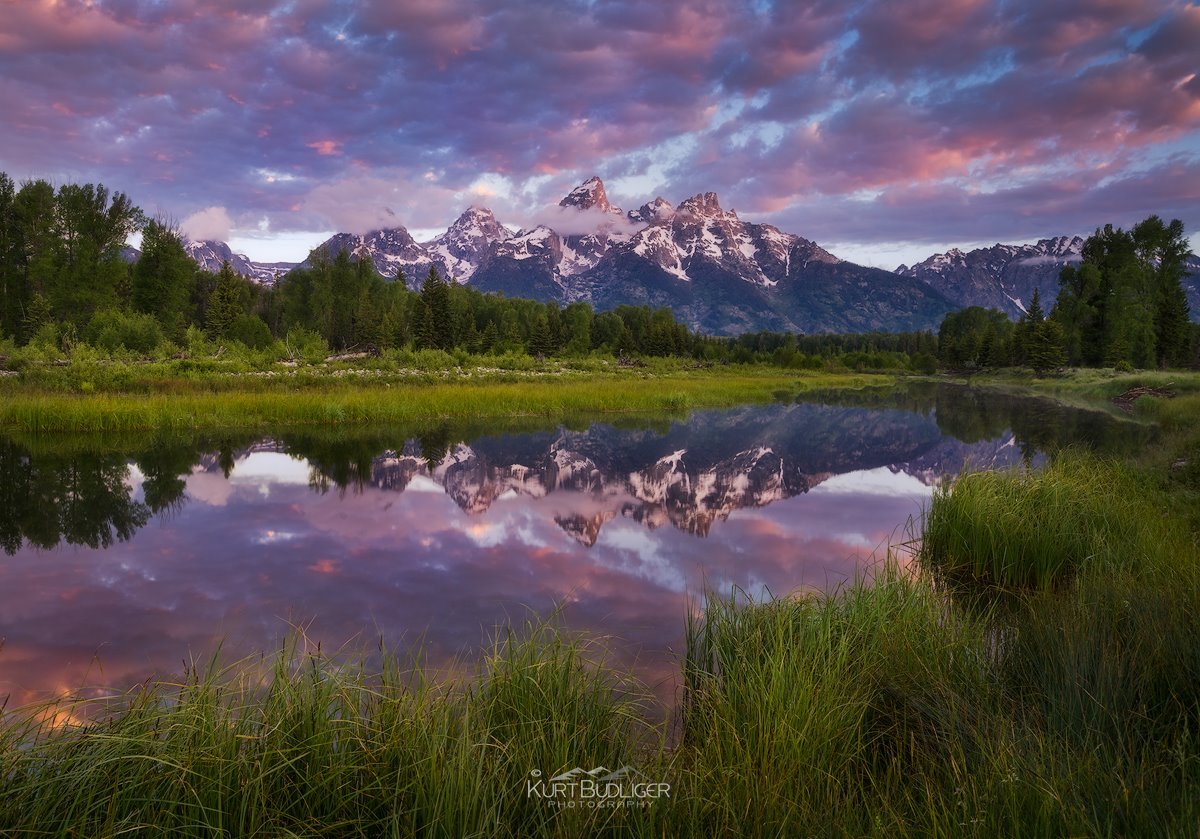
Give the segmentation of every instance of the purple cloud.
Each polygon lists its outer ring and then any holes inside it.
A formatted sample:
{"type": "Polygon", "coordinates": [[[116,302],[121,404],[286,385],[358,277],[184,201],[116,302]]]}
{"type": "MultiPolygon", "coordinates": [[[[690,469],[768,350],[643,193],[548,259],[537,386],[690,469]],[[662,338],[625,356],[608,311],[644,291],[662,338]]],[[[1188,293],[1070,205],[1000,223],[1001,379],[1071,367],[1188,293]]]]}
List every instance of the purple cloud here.
{"type": "Polygon", "coordinates": [[[295,231],[394,223],[417,228],[440,228],[479,196],[471,191],[484,174],[508,184],[493,205],[516,224],[536,219],[572,185],[593,173],[630,183],[628,195],[612,189],[614,202],[633,207],[653,196],[632,185],[651,183],[670,200],[717,189],[726,205],[808,236],[865,245],[904,238],[932,243],[1085,230],[1137,208],[1177,215],[1193,230],[1200,224],[1200,202],[1182,186],[1172,187],[1154,173],[1194,174],[1200,154],[1200,82],[1194,45],[1200,37],[1200,5],[1163,0],[1044,3],[977,0],[794,4],[688,0],[652,4],[478,0],[235,2],[110,0],[9,5],[0,23],[0,108],[6,115],[0,167],[16,177],[101,181],[127,192],[146,209],[179,217],[223,207],[237,230],[295,231]]]}

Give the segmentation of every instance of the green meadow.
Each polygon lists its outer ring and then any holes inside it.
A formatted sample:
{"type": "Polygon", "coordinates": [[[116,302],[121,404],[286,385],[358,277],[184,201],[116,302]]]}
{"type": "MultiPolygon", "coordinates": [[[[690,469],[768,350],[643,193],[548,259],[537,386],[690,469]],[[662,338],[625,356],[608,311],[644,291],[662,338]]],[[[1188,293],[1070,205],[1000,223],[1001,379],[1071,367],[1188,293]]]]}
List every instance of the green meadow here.
{"type": "Polygon", "coordinates": [[[538,416],[566,421],[581,416],[614,413],[684,412],[699,407],[721,407],[786,398],[814,388],[854,388],[895,381],[894,376],[865,373],[798,371],[755,365],[702,366],[676,359],[652,359],[635,367],[621,367],[613,360],[539,361],[523,356],[496,359],[465,356],[457,360],[444,353],[417,353],[402,361],[391,358],[291,366],[178,360],[134,365],[103,362],[31,365],[0,379],[0,431],[99,433],[156,430],[274,429],[299,426],[364,426],[538,416]]]}

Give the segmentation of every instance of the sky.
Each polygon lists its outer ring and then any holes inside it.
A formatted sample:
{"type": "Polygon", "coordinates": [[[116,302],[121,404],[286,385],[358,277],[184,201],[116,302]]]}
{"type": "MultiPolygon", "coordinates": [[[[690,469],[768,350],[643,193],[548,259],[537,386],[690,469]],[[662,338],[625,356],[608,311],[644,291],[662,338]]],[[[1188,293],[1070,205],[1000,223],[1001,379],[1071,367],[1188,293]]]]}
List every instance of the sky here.
{"type": "Polygon", "coordinates": [[[179,222],[191,237],[225,239],[255,259],[299,259],[329,233],[403,225],[420,238],[442,230],[469,204],[489,206],[509,226],[522,227],[592,174],[603,178],[612,202],[629,210],[659,194],[673,202],[710,190],[745,220],[770,222],[859,262],[890,268],[947,249],[1089,232],[1106,223],[1128,226],[1153,213],[1183,220],[1191,235],[1200,230],[1200,5],[1162,0],[889,0],[850,3],[755,0],[132,0],[0,0],[0,169],[14,178],[101,183],[126,193],[148,213],[179,222]]]}

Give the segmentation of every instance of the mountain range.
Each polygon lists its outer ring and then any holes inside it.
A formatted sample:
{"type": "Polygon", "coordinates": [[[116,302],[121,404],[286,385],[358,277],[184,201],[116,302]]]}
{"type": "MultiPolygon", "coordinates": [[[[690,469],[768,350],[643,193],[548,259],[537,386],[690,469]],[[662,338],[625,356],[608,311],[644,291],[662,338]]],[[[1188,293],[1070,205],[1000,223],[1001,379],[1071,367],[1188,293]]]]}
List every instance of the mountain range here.
{"type": "MultiPolygon", "coordinates": [[[[936,329],[945,313],[973,304],[998,309],[1019,318],[1037,288],[1048,310],[1056,297],[1061,266],[1081,260],[1082,237],[1060,236],[1022,245],[999,244],[966,252],[953,249],[891,272],[842,260],[812,241],[770,225],[743,221],[711,192],[694,195],[675,206],[660,196],[629,212],[610,204],[602,180],[593,176],[563,197],[549,222],[515,232],[501,224],[490,209],[471,206],[445,232],[419,243],[403,226],[361,234],[338,233],[318,247],[332,257],[344,251],[370,260],[378,273],[389,280],[402,276],[409,288],[418,288],[432,266],[451,279],[486,292],[567,303],[586,300],[602,311],[623,304],[671,307],[678,319],[705,333],[723,335],[763,329],[809,333],[936,329]]],[[[224,242],[187,242],[188,253],[209,271],[228,261],[235,272],[269,284],[296,265],[292,263],[258,263],[232,251],[224,242]]],[[[1200,260],[1193,259],[1185,283],[1194,319],[1200,319],[1200,260]]]]}

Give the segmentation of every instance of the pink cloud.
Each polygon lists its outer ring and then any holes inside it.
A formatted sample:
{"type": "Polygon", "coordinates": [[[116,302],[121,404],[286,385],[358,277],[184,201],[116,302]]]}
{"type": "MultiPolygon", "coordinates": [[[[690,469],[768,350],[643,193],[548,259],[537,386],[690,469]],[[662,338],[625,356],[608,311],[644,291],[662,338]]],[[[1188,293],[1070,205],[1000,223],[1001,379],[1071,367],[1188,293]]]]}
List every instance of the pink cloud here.
{"type": "Polygon", "coordinates": [[[315,150],[319,155],[326,156],[333,156],[341,154],[341,141],[326,139],[308,143],[307,147],[315,150]]]}

